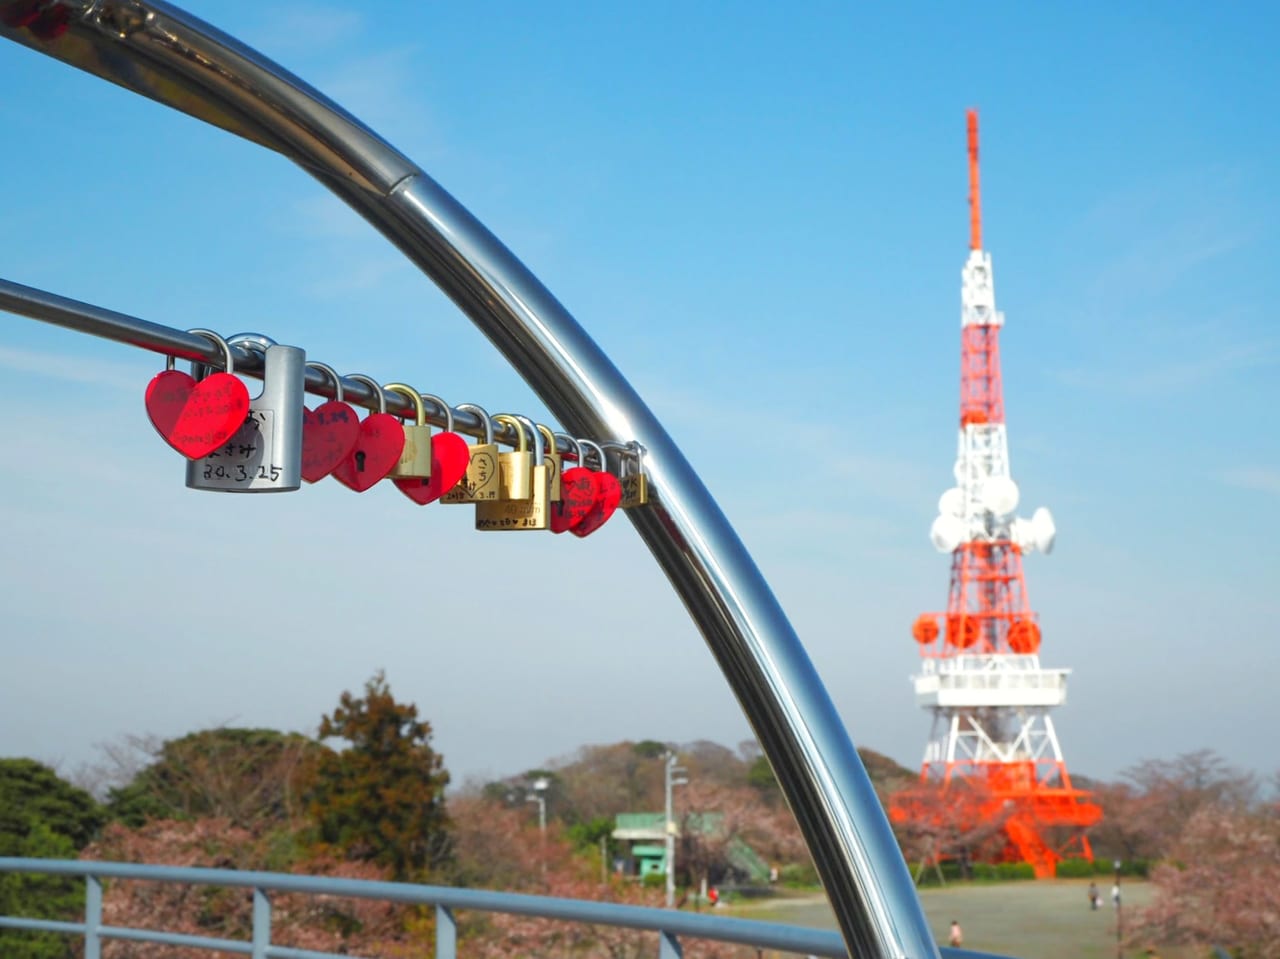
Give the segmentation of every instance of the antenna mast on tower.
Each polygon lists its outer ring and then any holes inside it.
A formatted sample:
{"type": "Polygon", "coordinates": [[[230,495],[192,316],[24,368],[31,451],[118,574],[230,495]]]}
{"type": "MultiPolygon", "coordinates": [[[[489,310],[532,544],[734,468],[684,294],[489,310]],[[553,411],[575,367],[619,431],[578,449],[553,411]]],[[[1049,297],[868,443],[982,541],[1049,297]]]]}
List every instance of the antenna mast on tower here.
{"type": "Polygon", "coordinates": [[[913,679],[918,703],[933,714],[933,728],[923,761],[922,778],[948,785],[961,776],[982,787],[984,821],[1004,817],[1004,859],[1030,862],[1038,877],[1054,876],[1058,860],[1072,847],[1093,859],[1084,829],[1101,819],[1101,810],[1072,785],[1048,710],[1065,703],[1068,669],[1042,669],[1039,657],[1041,630],[1027,596],[1021,557],[1029,551],[1051,552],[1056,530],[1047,508],[1038,508],[1029,519],[1015,517],[1020,492],[1011,477],[998,348],[1003,315],[996,310],[991,255],[982,249],[977,113],[967,111],[969,171],[970,251],[962,273],[960,412],[955,486],[942,495],[930,536],[937,549],[952,556],[947,612],[923,614],[911,629],[922,656],[922,670],[913,679]]]}

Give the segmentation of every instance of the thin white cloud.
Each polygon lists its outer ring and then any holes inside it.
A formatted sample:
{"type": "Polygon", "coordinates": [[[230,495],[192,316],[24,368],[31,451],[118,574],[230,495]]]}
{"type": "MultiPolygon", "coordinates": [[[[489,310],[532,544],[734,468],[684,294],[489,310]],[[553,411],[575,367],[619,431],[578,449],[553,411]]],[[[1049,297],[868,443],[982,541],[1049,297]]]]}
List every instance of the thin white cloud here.
{"type": "Polygon", "coordinates": [[[1271,494],[1280,497],[1280,469],[1261,467],[1250,467],[1231,470],[1221,474],[1220,479],[1229,486],[1271,494]]]}
{"type": "Polygon", "coordinates": [[[345,7],[311,7],[289,6],[277,7],[267,6],[263,27],[254,34],[262,49],[274,51],[273,55],[281,53],[302,54],[324,52],[361,34],[364,29],[365,19],[360,13],[345,7]]]}
{"type": "Polygon", "coordinates": [[[14,347],[0,346],[0,369],[27,374],[34,374],[57,380],[124,391],[135,392],[140,390],[138,375],[135,368],[100,360],[43,351],[28,350],[14,347]]]}
{"type": "Polygon", "coordinates": [[[1280,360],[1280,341],[1265,340],[1218,350],[1143,368],[1127,368],[1122,371],[1097,369],[1075,369],[1059,371],[1051,374],[1064,385],[1091,390],[1102,390],[1136,396],[1156,396],[1188,390],[1232,373],[1276,365],[1280,360]]]}
{"type": "Polygon", "coordinates": [[[1182,169],[1105,199],[1084,217],[1081,224],[1100,246],[1099,267],[1091,282],[1092,293],[1099,298],[1128,302],[1167,293],[1196,270],[1250,246],[1258,232],[1251,212],[1240,204],[1241,178],[1237,170],[1217,168],[1182,169]]]}
{"type": "Polygon", "coordinates": [[[280,232],[289,236],[299,236],[314,240],[329,239],[345,241],[368,238],[372,233],[370,225],[342,201],[327,191],[311,192],[291,203],[293,214],[279,225],[280,232]]]}

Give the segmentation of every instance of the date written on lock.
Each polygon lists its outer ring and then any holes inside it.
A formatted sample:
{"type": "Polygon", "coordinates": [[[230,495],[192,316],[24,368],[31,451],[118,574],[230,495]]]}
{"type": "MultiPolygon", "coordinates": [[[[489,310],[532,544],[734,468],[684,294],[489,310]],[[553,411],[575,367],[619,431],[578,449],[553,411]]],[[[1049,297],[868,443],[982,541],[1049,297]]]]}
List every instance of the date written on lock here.
{"type": "Polygon", "coordinates": [[[500,492],[500,476],[498,463],[499,451],[494,441],[492,423],[486,411],[474,404],[462,403],[456,409],[471,412],[478,416],[484,428],[484,442],[469,446],[469,464],[462,479],[439,500],[446,505],[473,504],[498,500],[500,492]]]}
{"type": "Polygon", "coordinates": [[[273,410],[251,410],[243,424],[227,442],[191,465],[202,481],[202,488],[229,490],[250,489],[259,484],[278,482],[282,473],[282,467],[267,460],[265,455],[273,429],[273,410]]]}
{"type": "Polygon", "coordinates": [[[485,502],[476,504],[475,529],[482,531],[549,530],[550,520],[550,471],[546,463],[540,436],[530,422],[529,429],[535,440],[533,454],[529,453],[521,421],[501,415],[493,419],[515,426],[519,439],[516,453],[500,455],[500,468],[504,480],[513,480],[518,476],[523,482],[524,489],[504,490],[504,498],[497,501],[485,502]]]}
{"type": "MultiPolygon", "coordinates": [[[[506,500],[476,504],[475,529],[479,531],[504,531],[545,530],[549,528],[549,503],[545,494],[525,500],[506,500]]],[[[534,473],[542,472],[544,485],[546,480],[546,466],[534,467],[534,473]]]]}

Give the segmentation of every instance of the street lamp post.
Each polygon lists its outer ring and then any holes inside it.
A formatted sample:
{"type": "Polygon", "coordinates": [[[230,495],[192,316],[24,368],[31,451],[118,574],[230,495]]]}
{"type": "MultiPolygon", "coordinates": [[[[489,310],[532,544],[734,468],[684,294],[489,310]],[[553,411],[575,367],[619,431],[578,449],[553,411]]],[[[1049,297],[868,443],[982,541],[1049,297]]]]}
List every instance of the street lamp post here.
{"type": "Polygon", "coordinates": [[[673,816],[673,786],[688,783],[686,778],[676,778],[687,770],[677,765],[677,758],[674,752],[668,751],[665,755],[664,765],[665,777],[665,831],[666,847],[665,862],[666,884],[666,907],[673,908],[675,901],[675,873],[674,869],[675,849],[675,824],[673,816]]]}
{"type": "Polygon", "coordinates": [[[540,777],[530,784],[534,794],[526,797],[527,801],[537,803],[539,808],[539,823],[540,831],[545,837],[546,825],[546,805],[545,794],[550,784],[546,777],[540,777]]]}
{"type": "Polygon", "coordinates": [[[534,795],[526,795],[526,802],[537,802],[539,811],[539,824],[540,834],[539,847],[540,871],[545,877],[546,869],[546,801],[545,794],[549,787],[550,783],[546,777],[538,777],[530,785],[534,795]]]}

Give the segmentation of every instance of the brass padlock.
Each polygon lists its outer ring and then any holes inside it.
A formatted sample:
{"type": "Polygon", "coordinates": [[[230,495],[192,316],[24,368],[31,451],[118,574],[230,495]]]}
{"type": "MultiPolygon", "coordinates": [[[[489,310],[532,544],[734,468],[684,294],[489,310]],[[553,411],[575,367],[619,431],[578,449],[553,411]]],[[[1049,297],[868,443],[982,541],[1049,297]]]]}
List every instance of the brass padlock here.
{"type": "MultiPolygon", "coordinates": [[[[517,446],[513,452],[499,454],[499,500],[526,500],[532,497],[531,469],[533,461],[525,431],[521,423],[513,416],[506,414],[498,414],[492,418],[495,423],[501,423],[514,429],[517,436],[517,446]]],[[[537,431],[532,431],[535,438],[537,431]]],[[[536,444],[541,450],[541,443],[536,444]]]]}
{"type": "MultiPolygon", "coordinates": [[[[504,531],[545,530],[549,528],[550,513],[549,490],[549,472],[544,458],[542,445],[536,429],[529,429],[534,438],[534,447],[527,477],[529,481],[529,496],[522,499],[504,499],[476,504],[475,529],[483,531],[504,531]]],[[[515,425],[520,437],[517,452],[523,449],[527,456],[524,427],[514,417],[494,416],[495,421],[504,421],[515,425]]]]}
{"type": "Polygon", "coordinates": [[[499,498],[499,453],[493,437],[492,420],[484,409],[474,404],[465,403],[457,405],[456,410],[473,412],[480,420],[484,430],[484,442],[469,446],[470,460],[465,474],[461,481],[438,501],[444,504],[468,504],[495,501],[499,498]]]}
{"type": "Polygon", "coordinates": [[[619,506],[624,509],[629,509],[644,505],[649,502],[648,482],[643,463],[644,446],[632,440],[624,449],[621,456],[620,479],[622,490],[622,496],[619,506]]]}
{"type": "MultiPolygon", "coordinates": [[[[242,344],[263,354],[262,391],[249,403],[249,413],[235,434],[224,444],[204,457],[187,463],[186,484],[189,488],[214,491],[248,493],[296,491],[301,485],[303,410],[305,399],[305,351],[297,347],[277,345],[274,341],[259,334],[245,333],[228,337],[227,344],[242,344]]],[[[192,369],[207,369],[202,363],[192,369]]],[[[197,331],[213,336],[209,331],[197,331]]]]}
{"type": "Polygon", "coordinates": [[[431,426],[427,423],[423,397],[412,387],[399,383],[389,383],[382,388],[387,392],[394,392],[409,398],[415,408],[415,423],[404,424],[405,442],[398,462],[387,475],[392,478],[414,478],[429,479],[431,475],[431,426]]]}
{"type": "Polygon", "coordinates": [[[549,492],[548,497],[550,502],[559,502],[561,498],[561,478],[563,465],[555,434],[547,427],[541,424],[536,424],[536,428],[546,442],[545,461],[548,469],[549,481],[549,492]]]}

